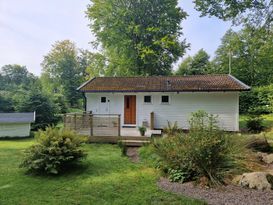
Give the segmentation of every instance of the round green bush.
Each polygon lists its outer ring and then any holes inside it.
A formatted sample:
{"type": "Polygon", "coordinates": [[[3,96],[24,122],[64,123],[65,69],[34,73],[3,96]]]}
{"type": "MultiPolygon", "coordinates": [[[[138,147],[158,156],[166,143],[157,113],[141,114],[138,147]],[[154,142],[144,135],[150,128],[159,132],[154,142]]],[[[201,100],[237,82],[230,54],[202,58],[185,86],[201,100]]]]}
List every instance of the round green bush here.
{"type": "Polygon", "coordinates": [[[75,133],[71,131],[62,129],[60,130],[56,128],[48,127],[45,131],[39,130],[35,136],[37,143],[28,148],[25,152],[25,156],[23,161],[20,166],[26,168],[29,172],[43,174],[59,174],[68,169],[74,164],[78,162],[86,156],[86,154],[83,149],[82,145],[87,140],[83,137],[79,136],[75,133]]]}

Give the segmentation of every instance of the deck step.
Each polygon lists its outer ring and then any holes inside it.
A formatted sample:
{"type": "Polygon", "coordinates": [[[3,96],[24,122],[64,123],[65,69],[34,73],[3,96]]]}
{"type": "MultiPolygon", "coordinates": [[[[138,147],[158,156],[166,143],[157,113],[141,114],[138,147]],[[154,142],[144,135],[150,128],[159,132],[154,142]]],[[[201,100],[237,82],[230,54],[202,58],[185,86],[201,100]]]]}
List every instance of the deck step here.
{"type": "Polygon", "coordinates": [[[122,143],[127,146],[133,146],[137,147],[142,146],[151,142],[148,140],[121,140],[122,143]]]}

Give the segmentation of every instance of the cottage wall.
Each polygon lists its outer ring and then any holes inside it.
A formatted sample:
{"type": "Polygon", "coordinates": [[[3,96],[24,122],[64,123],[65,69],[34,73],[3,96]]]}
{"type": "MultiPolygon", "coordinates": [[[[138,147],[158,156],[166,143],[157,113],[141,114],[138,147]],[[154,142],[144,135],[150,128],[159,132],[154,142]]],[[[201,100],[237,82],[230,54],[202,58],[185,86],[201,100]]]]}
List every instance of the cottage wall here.
{"type": "Polygon", "coordinates": [[[155,119],[155,128],[163,128],[167,125],[167,121],[173,122],[177,121],[180,128],[187,129],[189,125],[188,121],[192,112],[195,112],[199,110],[203,110],[207,112],[218,116],[219,124],[224,130],[231,131],[239,131],[239,92],[200,92],[178,93],[162,93],[150,92],[148,93],[85,93],[87,100],[87,111],[91,111],[95,114],[121,114],[121,125],[124,126],[124,95],[136,95],[136,126],[141,126],[144,120],[150,122],[150,113],[154,111],[155,119]],[[169,95],[169,104],[165,104],[161,103],[161,95],[169,95]],[[144,96],[151,95],[153,101],[149,104],[144,103],[144,96]],[[101,97],[106,97],[106,103],[101,103],[101,97]]]}

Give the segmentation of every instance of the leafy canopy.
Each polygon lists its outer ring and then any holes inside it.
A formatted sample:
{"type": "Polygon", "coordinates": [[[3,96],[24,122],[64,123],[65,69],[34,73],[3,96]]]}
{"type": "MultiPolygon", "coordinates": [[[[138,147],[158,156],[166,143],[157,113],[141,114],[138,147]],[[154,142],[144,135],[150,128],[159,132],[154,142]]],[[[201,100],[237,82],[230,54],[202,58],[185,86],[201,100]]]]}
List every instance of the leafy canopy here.
{"type": "Polygon", "coordinates": [[[173,63],[177,61],[179,57],[183,55],[187,46],[185,41],[180,42],[179,39],[182,35],[180,24],[182,20],[186,18],[186,14],[182,9],[177,6],[177,0],[125,0],[92,0],[92,4],[88,5],[87,15],[90,20],[90,27],[97,39],[96,44],[102,47],[102,54],[107,60],[107,71],[109,75],[166,75],[171,73],[171,67],[173,63]]]}
{"type": "Polygon", "coordinates": [[[205,50],[201,49],[192,57],[190,56],[184,59],[180,65],[176,73],[178,75],[199,75],[208,74],[210,71],[210,63],[209,59],[210,57],[205,50]]]}
{"type": "Polygon", "coordinates": [[[258,27],[270,28],[270,25],[272,25],[273,17],[273,0],[235,0],[237,1],[231,0],[194,0],[195,5],[195,9],[201,12],[201,16],[214,16],[226,21],[232,20],[234,24],[241,24],[250,25],[258,27]]]}

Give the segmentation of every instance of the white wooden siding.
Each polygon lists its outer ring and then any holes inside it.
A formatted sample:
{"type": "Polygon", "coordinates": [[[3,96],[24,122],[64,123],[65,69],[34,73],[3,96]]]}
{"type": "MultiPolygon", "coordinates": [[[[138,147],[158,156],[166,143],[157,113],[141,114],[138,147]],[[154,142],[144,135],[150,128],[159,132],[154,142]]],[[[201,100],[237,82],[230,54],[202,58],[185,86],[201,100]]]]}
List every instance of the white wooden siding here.
{"type": "Polygon", "coordinates": [[[0,137],[26,137],[30,135],[30,123],[0,123],[0,137]]]}
{"type": "Polygon", "coordinates": [[[188,122],[192,112],[195,112],[199,110],[203,110],[214,115],[218,115],[219,125],[224,129],[230,131],[239,131],[239,92],[195,92],[191,93],[94,93],[86,93],[87,101],[87,111],[91,111],[96,114],[121,114],[121,125],[124,125],[124,95],[136,95],[136,126],[141,126],[143,121],[150,121],[150,113],[155,112],[155,128],[163,128],[167,125],[167,121],[173,122],[177,121],[179,126],[184,129],[187,129],[189,125],[188,122]],[[107,109],[101,110],[100,99],[102,97],[107,97],[107,101],[110,101],[107,109]],[[161,104],[161,95],[169,95],[170,104],[161,104]],[[144,95],[152,95],[152,104],[144,104],[144,95]]]}

